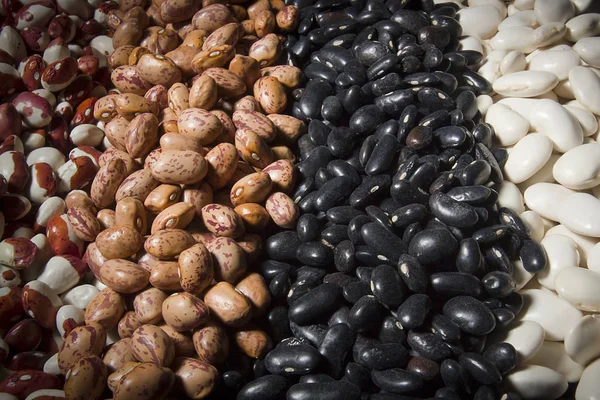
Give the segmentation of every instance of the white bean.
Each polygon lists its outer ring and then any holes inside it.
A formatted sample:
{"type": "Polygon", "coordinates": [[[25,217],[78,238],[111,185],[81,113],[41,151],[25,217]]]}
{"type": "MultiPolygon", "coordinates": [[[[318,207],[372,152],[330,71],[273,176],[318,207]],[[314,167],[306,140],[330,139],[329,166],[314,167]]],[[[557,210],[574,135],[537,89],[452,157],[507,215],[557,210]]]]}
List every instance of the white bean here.
{"type": "Polygon", "coordinates": [[[507,385],[518,393],[524,400],[553,400],[559,398],[568,388],[568,383],[566,378],[561,374],[549,368],[536,365],[525,365],[510,372],[506,377],[506,381],[507,385]]]}
{"type": "Polygon", "coordinates": [[[568,21],[566,24],[567,31],[565,37],[568,40],[572,42],[576,42],[583,38],[600,35],[600,14],[596,13],[587,13],[576,16],[568,21]]]}
{"type": "Polygon", "coordinates": [[[565,268],[574,267],[578,267],[580,263],[580,257],[577,245],[573,239],[563,235],[551,235],[546,237],[540,242],[546,252],[548,261],[546,269],[537,274],[537,280],[545,287],[552,290],[555,290],[555,279],[557,274],[565,268]]]}
{"type": "Polygon", "coordinates": [[[553,174],[556,181],[566,187],[576,190],[580,190],[592,188],[600,184],[600,144],[584,144],[574,148],[562,155],[553,168],[553,174]]]}
{"type": "Polygon", "coordinates": [[[492,105],[489,107],[485,116],[485,121],[493,126],[494,126],[496,137],[502,146],[507,146],[515,144],[526,135],[529,129],[529,122],[518,113],[503,104],[498,103],[492,105]]]}
{"type": "Polygon", "coordinates": [[[600,376],[600,359],[598,359],[586,367],[582,374],[581,378],[576,390],[575,397],[576,400],[594,400],[600,398],[600,385],[598,384],[598,380],[600,376]]]}
{"type": "Polygon", "coordinates": [[[531,321],[521,321],[512,324],[508,330],[499,330],[493,333],[489,343],[507,342],[514,346],[520,361],[528,360],[536,355],[544,342],[545,334],[544,330],[538,323],[531,321]]]}
{"type": "Polygon", "coordinates": [[[566,337],[564,343],[565,351],[573,360],[582,365],[585,366],[600,356],[600,315],[586,315],[573,328],[566,337]]]}
{"type": "Polygon", "coordinates": [[[498,204],[500,207],[504,207],[512,209],[515,212],[519,214],[525,211],[525,207],[523,201],[523,196],[517,186],[513,183],[509,181],[504,181],[494,187],[498,194],[498,204]]]}
{"type": "Polygon", "coordinates": [[[537,212],[540,216],[554,221],[558,221],[556,210],[566,197],[575,192],[558,184],[541,182],[533,185],[526,190],[524,194],[525,202],[528,208],[537,212]]]}
{"type": "Polygon", "coordinates": [[[558,372],[566,378],[568,382],[577,382],[580,378],[584,369],[584,367],[572,360],[566,352],[563,343],[557,342],[545,341],[540,350],[533,358],[528,361],[529,364],[543,366],[558,372]]]}
{"type": "Polygon", "coordinates": [[[566,227],[560,224],[550,228],[546,230],[546,236],[557,234],[567,236],[574,240],[577,244],[580,255],[580,265],[587,265],[588,254],[597,242],[597,239],[577,234],[573,232],[566,227]]]}
{"type": "Polygon", "coordinates": [[[565,23],[575,15],[575,8],[570,0],[535,0],[534,9],[536,17],[540,24],[545,24],[555,22],[565,23]]]}
{"type": "Polygon", "coordinates": [[[487,39],[492,37],[497,31],[502,18],[500,11],[492,5],[486,4],[473,7],[464,8],[458,11],[457,18],[461,24],[463,29],[463,34],[480,38],[481,39],[487,39]]]}
{"type": "Polygon", "coordinates": [[[532,133],[519,140],[510,153],[504,167],[504,176],[514,183],[521,183],[532,176],[544,166],[549,159],[552,153],[553,145],[549,137],[543,134],[537,133],[532,133]]]}
{"type": "Polygon", "coordinates": [[[595,72],[588,68],[582,66],[571,68],[569,75],[569,80],[575,98],[587,109],[595,114],[600,116],[600,78],[595,72]]]}
{"type": "Polygon", "coordinates": [[[600,200],[588,193],[576,193],[568,196],[561,203],[556,214],[560,223],[572,231],[585,236],[600,237],[600,200]]]}
{"type": "Polygon", "coordinates": [[[583,61],[590,65],[594,67],[600,67],[600,37],[590,37],[581,39],[573,46],[573,50],[577,52],[583,61]]]}

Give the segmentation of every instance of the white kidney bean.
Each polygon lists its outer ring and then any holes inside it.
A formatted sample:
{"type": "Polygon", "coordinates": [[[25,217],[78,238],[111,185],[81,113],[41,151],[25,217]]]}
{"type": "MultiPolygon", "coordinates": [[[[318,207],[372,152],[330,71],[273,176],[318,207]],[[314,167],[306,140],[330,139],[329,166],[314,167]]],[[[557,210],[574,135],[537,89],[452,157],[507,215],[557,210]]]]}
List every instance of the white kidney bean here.
{"type": "Polygon", "coordinates": [[[583,371],[584,367],[572,360],[566,352],[563,343],[558,342],[544,341],[539,352],[528,361],[529,364],[543,366],[551,369],[563,375],[569,383],[579,381],[583,371]]]}
{"type": "Polygon", "coordinates": [[[591,37],[578,40],[573,47],[573,48],[578,54],[584,62],[593,67],[600,67],[600,37],[591,37]]]}
{"type": "Polygon", "coordinates": [[[579,55],[569,47],[558,50],[544,51],[537,54],[529,61],[529,70],[544,71],[552,73],[561,81],[567,79],[571,68],[581,65],[581,61],[579,55]]]}
{"type": "Polygon", "coordinates": [[[504,50],[509,51],[518,50],[524,53],[529,53],[536,49],[533,43],[533,35],[534,29],[527,26],[515,26],[508,29],[501,30],[491,39],[490,43],[493,49],[498,50],[504,50]]]}
{"type": "Polygon", "coordinates": [[[564,342],[564,347],[567,354],[576,362],[584,366],[586,366],[595,359],[600,357],[600,315],[587,315],[580,320],[567,335],[564,342]]]}
{"type": "Polygon", "coordinates": [[[566,24],[567,31],[565,35],[566,39],[572,42],[576,42],[583,38],[600,35],[600,14],[594,13],[587,13],[576,16],[568,21],[566,24]]]}
{"type": "Polygon", "coordinates": [[[495,127],[496,138],[502,146],[509,146],[515,144],[526,135],[529,129],[529,122],[518,113],[514,111],[504,104],[498,103],[490,106],[487,110],[485,117],[485,122],[489,123],[495,127]]]}
{"type": "Polygon", "coordinates": [[[600,200],[588,193],[575,193],[566,197],[557,210],[557,216],[560,223],[571,231],[585,236],[600,237],[600,200]]]}
{"type": "Polygon", "coordinates": [[[568,333],[579,321],[583,316],[582,312],[568,302],[549,291],[537,289],[528,289],[521,292],[524,302],[523,310],[519,317],[520,320],[527,320],[536,322],[541,325],[545,332],[545,336],[546,340],[557,341],[562,341],[568,333]],[[555,322],[560,320],[560,325],[555,322]]]}
{"type": "Polygon", "coordinates": [[[555,278],[559,272],[566,268],[579,266],[581,261],[577,245],[573,239],[563,235],[551,235],[546,237],[540,242],[547,254],[548,264],[545,270],[537,274],[537,281],[548,289],[555,290],[555,278]]]}
{"type": "Polygon", "coordinates": [[[496,93],[506,96],[521,97],[533,97],[541,95],[551,91],[557,85],[559,80],[555,74],[545,71],[535,71],[530,70],[526,71],[521,71],[502,76],[494,81],[493,88],[496,93]]]}
{"type": "Polygon", "coordinates": [[[511,209],[519,214],[525,211],[525,208],[523,200],[523,196],[517,186],[513,183],[509,181],[505,181],[493,187],[497,190],[499,198],[498,199],[498,203],[500,207],[506,207],[511,209]]]}
{"type": "Polygon", "coordinates": [[[486,4],[478,6],[463,8],[457,14],[458,19],[462,26],[464,35],[468,35],[480,38],[481,39],[489,39],[497,32],[498,26],[502,20],[501,12],[497,8],[490,4],[486,4]]]}
{"type": "Polygon", "coordinates": [[[562,203],[567,196],[576,192],[557,184],[541,182],[530,186],[524,193],[525,203],[529,209],[536,211],[540,216],[554,221],[558,221],[558,218],[556,214],[557,206],[562,203]]]}
{"type": "Polygon", "coordinates": [[[538,323],[531,321],[521,321],[511,325],[511,329],[494,333],[490,339],[490,343],[507,342],[514,346],[518,354],[519,360],[525,361],[535,356],[541,348],[545,338],[545,333],[543,329],[538,323]]]}
{"type": "Polygon", "coordinates": [[[574,95],[576,99],[590,111],[596,115],[600,115],[600,77],[592,70],[583,66],[579,66],[571,69],[569,73],[569,80],[574,95]]]}
{"type": "Polygon", "coordinates": [[[519,140],[510,153],[504,167],[504,175],[514,183],[521,183],[532,176],[544,166],[551,156],[553,148],[553,144],[549,137],[543,134],[536,133],[532,133],[519,140]]]}
{"type": "Polygon", "coordinates": [[[534,4],[534,9],[537,20],[542,24],[545,24],[553,22],[560,22],[565,23],[575,15],[575,8],[570,0],[536,0],[534,4]]]}
{"type": "Polygon", "coordinates": [[[567,104],[563,105],[569,112],[573,116],[577,119],[583,129],[584,137],[588,137],[594,135],[598,130],[599,125],[598,122],[598,118],[592,113],[586,109],[575,100],[573,100],[567,104]]]}
{"type": "Polygon", "coordinates": [[[523,10],[511,15],[505,19],[499,24],[498,29],[500,31],[510,29],[514,27],[523,26],[533,28],[537,28],[539,25],[537,19],[533,10],[523,10]]]}
{"type": "Polygon", "coordinates": [[[585,268],[573,267],[566,267],[557,274],[555,280],[556,291],[560,297],[566,300],[580,310],[591,312],[596,312],[600,311],[600,292],[598,289],[600,286],[600,273],[589,270],[585,268]]]}
{"type": "Polygon", "coordinates": [[[588,269],[592,270],[596,272],[600,272],[600,242],[599,242],[590,249],[588,253],[587,265],[588,269]]]}
{"type": "Polygon", "coordinates": [[[576,400],[590,400],[597,399],[600,395],[600,385],[598,385],[598,378],[600,375],[600,358],[595,361],[587,366],[583,372],[575,393],[576,400]]]}
{"type": "Polygon", "coordinates": [[[525,56],[522,52],[516,50],[508,53],[502,60],[500,64],[500,71],[502,75],[507,75],[513,73],[522,71],[527,68],[527,64],[525,56]]]}

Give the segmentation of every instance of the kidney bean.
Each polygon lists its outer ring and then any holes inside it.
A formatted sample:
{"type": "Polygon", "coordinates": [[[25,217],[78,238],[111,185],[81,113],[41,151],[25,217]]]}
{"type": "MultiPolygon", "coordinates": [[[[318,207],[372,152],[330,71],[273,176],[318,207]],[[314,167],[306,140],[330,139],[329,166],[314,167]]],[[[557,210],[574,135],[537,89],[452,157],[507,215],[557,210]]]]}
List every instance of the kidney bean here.
{"type": "Polygon", "coordinates": [[[31,370],[23,370],[14,373],[6,377],[0,384],[0,389],[4,393],[15,396],[15,398],[24,399],[35,394],[35,392],[44,390],[57,389],[61,388],[61,382],[59,378],[41,371],[31,370]]]}
{"type": "Polygon", "coordinates": [[[141,363],[136,363],[130,366],[126,365],[127,369],[124,373],[122,377],[118,379],[113,390],[113,398],[117,400],[123,400],[133,396],[138,397],[149,396],[159,398],[165,397],[169,393],[174,382],[174,375],[171,370],[150,362],[145,362],[141,363]]]}

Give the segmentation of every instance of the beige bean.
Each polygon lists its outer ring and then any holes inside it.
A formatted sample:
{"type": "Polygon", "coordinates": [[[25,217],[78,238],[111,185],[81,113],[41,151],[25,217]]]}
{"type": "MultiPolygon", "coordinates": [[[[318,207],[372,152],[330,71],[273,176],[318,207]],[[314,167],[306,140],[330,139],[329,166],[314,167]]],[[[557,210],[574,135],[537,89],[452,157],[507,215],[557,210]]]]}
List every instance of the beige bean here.
{"type": "Polygon", "coordinates": [[[166,293],[159,289],[155,288],[149,288],[136,295],[133,302],[134,311],[138,321],[142,324],[156,324],[161,321],[163,317],[162,312],[162,305],[165,300],[168,297],[166,293]]]}
{"type": "Polygon", "coordinates": [[[125,163],[126,176],[128,176],[134,172],[140,169],[139,163],[130,156],[127,152],[118,150],[118,149],[111,147],[106,149],[99,159],[99,163],[100,167],[104,166],[114,159],[119,159],[125,163]]]}
{"type": "Polygon", "coordinates": [[[218,236],[225,236],[234,238],[240,236],[244,233],[244,228],[241,219],[232,208],[221,204],[214,203],[204,206],[202,209],[202,219],[208,231],[218,236]]]}
{"type": "Polygon", "coordinates": [[[64,340],[58,352],[58,367],[64,375],[69,370],[80,357],[88,355],[94,355],[99,356],[102,352],[106,339],[106,330],[99,324],[92,322],[92,323],[72,329],[64,340]]]}
{"type": "Polygon", "coordinates": [[[230,284],[226,282],[219,282],[207,291],[204,298],[206,304],[210,310],[211,314],[217,318],[225,325],[231,327],[240,327],[249,321],[252,316],[252,311],[251,304],[247,298],[230,284]]]}
{"type": "Polygon", "coordinates": [[[97,355],[87,355],[80,358],[74,363],[66,377],[64,388],[65,398],[76,400],[100,399],[104,391],[108,374],[106,365],[103,362],[97,355]]]}
{"type": "Polygon", "coordinates": [[[252,166],[260,169],[264,168],[275,160],[274,155],[271,149],[263,139],[255,133],[251,131],[237,130],[235,134],[235,145],[242,159],[252,166]]]}
{"type": "Polygon", "coordinates": [[[96,217],[100,224],[101,228],[101,230],[104,230],[112,227],[116,225],[116,215],[114,211],[110,209],[102,209],[97,213],[96,217]]]}
{"type": "Polygon", "coordinates": [[[152,54],[146,54],[141,57],[136,66],[138,72],[141,78],[150,83],[156,85],[160,84],[168,87],[181,80],[181,72],[172,60],[165,56],[152,54]]]}
{"type": "Polygon", "coordinates": [[[146,251],[155,257],[161,260],[167,260],[175,258],[182,252],[195,244],[194,238],[186,231],[179,229],[165,229],[157,232],[147,239],[144,245],[146,251]]]}
{"type": "Polygon", "coordinates": [[[113,400],[125,400],[146,398],[159,399],[166,398],[172,387],[174,382],[174,375],[171,370],[151,362],[145,362],[143,363],[129,363],[124,366],[125,371],[117,371],[109,377],[109,381],[112,375],[119,374],[115,379],[114,377],[113,400]]]}
{"type": "Polygon", "coordinates": [[[265,36],[274,32],[276,27],[276,21],[275,17],[271,11],[267,10],[263,10],[258,14],[254,20],[255,24],[255,29],[256,35],[260,38],[265,36]]]}
{"type": "Polygon", "coordinates": [[[109,259],[127,258],[135,254],[142,246],[143,240],[142,236],[134,226],[125,224],[123,225],[115,225],[102,231],[96,238],[96,245],[103,256],[109,259]]]}
{"type": "Polygon", "coordinates": [[[194,72],[200,74],[209,68],[218,67],[222,67],[231,61],[235,54],[235,50],[233,46],[226,44],[214,46],[207,50],[204,50],[197,53],[192,60],[191,65],[194,72]]]}
{"type": "Polygon", "coordinates": [[[143,204],[138,199],[131,197],[127,197],[117,202],[115,209],[115,221],[117,225],[129,225],[134,227],[141,235],[145,235],[147,231],[147,216],[143,204]]]}
{"type": "Polygon", "coordinates": [[[151,235],[159,231],[159,230],[170,229],[185,229],[191,222],[195,214],[195,210],[192,204],[185,202],[180,202],[168,207],[162,211],[158,215],[153,221],[151,229],[151,235]]]}
{"type": "Polygon", "coordinates": [[[179,264],[175,261],[165,261],[157,260],[154,266],[150,272],[150,279],[149,277],[150,284],[159,289],[166,291],[181,291],[182,287],[180,283],[179,270],[179,264]]]}
{"type": "Polygon", "coordinates": [[[214,265],[212,256],[203,243],[198,243],[193,246],[181,252],[178,259],[178,265],[180,284],[184,291],[196,295],[200,295],[211,283],[214,277],[214,265]]]}
{"type": "Polygon", "coordinates": [[[204,74],[196,79],[192,85],[189,95],[189,101],[190,107],[198,108],[206,110],[210,110],[214,106],[218,99],[218,90],[217,85],[214,79],[208,75],[204,74]]]}
{"type": "Polygon", "coordinates": [[[277,132],[277,137],[276,139],[277,143],[282,143],[288,145],[292,145],[296,143],[300,136],[306,133],[306,126],[303,121],[291,116],[279,114],[270,114],[266,117],[272,121],[276,128],[277,132]]]}
{"type": "Polygon", "coordinates": [[[161,152],[156,161],[151,167],[151,172],[154,178],[162,183],[173,184],[192,184],[201,181],[207,173],[207,163],[200,153],[188,150],[169,150],[161,152]]]}
{"type": "Polygon", "coordinates": [[[150,113],[141,113],[133,118],[129,124],[125,136],[125,145],[128,153],[134,158],[143,158],[155,147],[158,139],[158,127],[159,123],[157,117],[150,113]]]}
{"type": "Polygon", "coordinates": [[[278,28],[285,32],[292,32],[297,28],[300,21],[300,12],[296,6],[284,6],[276,15],[276,21],[278,28]]]}
{"type": "Polygon", "coordinates": [[[185,292],[176,293],[168,297],[162,304],[162,314],[164,319],[167,324],[179,332],[183,332],[191,330],[205,323],[208,320],[209,310],[202,300],[192,294],[185,292]]]}
{"type": "Polygon", "coordinates": [[[225,187],[235,172],[239,158],[235,146],[229,143],[221,143],[208,152],[205,158],[208,164],[208,170],[206,178],[207,183],[209,183],[212,189],[220,189],[225,187]]]}
{"type": "Polygon", "coordinates": [[[258,260],[262,253],[264,248],[263,241],[260,235],[253,233],[246,233],[241,237],[236,240],[237,244],[244,252],[247,263],[251,264],[258,260]]]}
{"type": "Polygon", "coordinates": [[[152,52],[145,47],[141,46],[138,46],[133,49],[129,55],[128,62],[128,64],[134,66],[138,63],[140,58],[145,54],[152,54],[152,52]]]}
{"type": "Polygon", "coordinates": [[[273,114],[283,112],[287,104],[287,96],[284,88],[277,78],[269,76],[259,78],[254,85],[254,96],[256,97],[264,111],[268,114],[273,114]]]}
{"type": "Polygon", "coordinates": [[[245,111],[236,111],[233,113],[232,120],[237,130],[249,130],[259,135],[264,140],[269,143],[275,139],[277,132],[276,128],[272,121],[260,112],[254,111],[245,111]]]}
{"type": "Polygon", "coordinates": [[[244,177],[234,184],[230,192],[231,203],[235,206],[247,203],[262,203],[270,193],[273,185],[270,177],[267,173],[261,172],[256,172],[258,173],[251,174],[244,177]]]}
{"type": "Polygon", "coordinates": [[[192,77],[196,74],[194,70],[192,65],[192,61],[197,54],[201,51],[201,43],[200,47],[196,47],[188,45],[183,44],[173,50],[172,50],[165,54],[166,57],[170,58],[173,62],[180,70],[184,78],[192,77]]]}
{"type": "Polygon", "coordinates": [[[179,332],[174,329],[171,326],[164,324],[158,326],[170,337],[174,344],[175,350],[175,357],[188,357],[195,356],[195,351],[191,332],[179,332]]]}
{"type": "Polygon", "coordinates": [[[250,48],[248,55],[258,61],[261,67],[266,67],[271,65],[276,62],[279,57],[281,49],[280,48],[280,41],[276,34],[270,33],[253,43],[250,48]]]}
{"type": "Polygon", "coordinates": [[[106,137],[113,146],[119,150],[126,151],[125,142],[125,136],[129,122],[129,121],[120,115],[116,115],[114,118],[105,124],[104,131],[106,137]]]}
{"type": "Polygon", "coordinates": [[[197,139],[201,145],[205,146],[211,143],[222,133],[223,127],[218,117],[207,111],[197,108],[189,108],[182,112],[178,119],[177,124],[180,134],[197,139]]]}
{"type": "Polygon", "coordinates": [[[117,190],[127,175],[125,162],[118,158],[113,158],[100,168],[93,181],[90,192],[91,198],[95,205],[100,208],[106,208],[110,206],[114,203],[117,190]]]}
{"type": "Polygon", "coordinates": [[[247,203],[236,206],[233,210],[241,217],[245,227],[246,231],[253,232],[261,232],[265,229],[267,225],[270,220],[269,214],[264,207],[259,204],[251,203],[247,203]]]}
{"type": "Polygon", "coordinates": [[[241,349],[243,353],[252,358],[257,359],[263,358],[272,348],[273,344],[269,336],[264,331],[257,328],[248,327],[244,329],[240,330],[235,333],[235,339],[237,346],[241,349]]]}
{"type": "Polygon", "coordinates": [[[86,207],[76,206],[68,209],[67,216],[74,232],[81,239],[90,242],[95,240],[97,235],[101,232],[102,228],[101,225],[92,209],[86,207]]]}
{"type": "Polygon", "coordinates": [[[219,374],[217,369],[211,365],[202,361],[193,358],[185,357],[175,359],[171,367],[177,377],[177,381],[181,383],[181,388],[187,397],[191,399],[204,399],[210,394],[217,385],[219,381],[219,374]]]}
{"type": "Polygon", "coordinates": [[[279,160],[270,164],[262,170],[270,176],[273,183],[273,190],[280,191],[289,194],[293,190],[295,182],[295,173],[293,165],[289,160],[279,160]]]}
{"type": "Polygon", "coordinates": [[[280,192],[276,192],[267,198],[265,205],[265,207],[275,224],[281,227],[290,229],[295,227],[297,219],[299,218],[300,213],[298,207],[290,197],[284,193],[280,192]]]}
{"type": "Polygon", "coordinates": [[[193,334],[193,341],[195,350],[200,360],[204,361],[212,365],[220,365],[225,361],[229,354],[229,342],[227,332],[221,324],[211,318],[205,326],[195,330],[193,334]]]}
{"type": "MultiPolygon", "coordinates": [[[[136,313],[133,311],[127,311],[120,320],[118,324],[118,332],[119,336],[123,339],[130,338],[134,331],[142,325],[142,323],[137,317],[136,313]]],[[[129,361],[134,361],[133,359],[129,361]]]]}
{"type": "Polygon", "coordinates": [[[158,108],[156,103],[154,103],[139,95],[131,93],[121,93],[115,101],[115,107],[119,115],[130,121],[138,114],[143,113],[149,113],[154,115],[158,115],[158,108]]]}
{"type": "Polygon", "coordinates": [[[133,355],[139,362],[149,362],[161,366],[168,367],[174,359],[174,345],[172,340],[163,330],[156,326],[146,324],[135,330],[131,338],[132,350],[133,355]]]}
{"type": "Polygon", "coordinates": [[[232,98],[242,96],[246,91],[246,86],[243,80],[236,74],[226,69],[216,67],[207,69],[204,73],[214,79],[216,83],[219,97],[226,98],[232,98]]]}
{"type": "Polygon", "coordinates": [[[268,309],[271,303],[271,295],[266,283],[262,276],[257,273],[250,273],[236,285],[236,288],[248,298],[252,305],[252,312],[253,316],[258,317],[262,316],[268,309]]]}
{"type": "Polygon", "coordinates": [[[213,256],[214,264],[214,272],[216,281],[225,281],[234,284],[243,276],[247,269],[247,264],[246,257],[242,248],[233,239],[225,237],[219,237],[207,243],[206,246],[213,256]]]}
{"type": "Polygon", "coordinates": [[[118,293],[109,288],[105,288],[96,295],[88,305],[85,311],[85,322],[88,324],[95,322],[99,324],[108,330],[116,327],[125,312],[125,306],[123,297],[118,293]]]}
{"type": "Polygon", "coordinates": [[[189,108],[189,91],[187,87],[183,84],[178,82],[173,85],[168,91],[168,101],[169,107],[178,117],[181,113],[181,112],[189,108]]]}
{"type": "Polygon", "coordinates": [[[261,77],[260,66],[259,62],[255,59],[251,57],[239,54],[238,54],[230,61],[228,69],[235,74],[244,81],[247,88],[252,87],[258,78],[259,79],[261,77]]]}
{"type": "Polygon", "coordinates": [[[135,47],[136,46],[130,45],[124,45],[116,48],[114,50],[108,58],[108,62],[110,66],[114,69],[120,66],[124,65],[128,65],[129,56],[135,47]]]}
{"type": "Polygon", "coordinates": [[[187,136],[178,133],[168,132],[161,136],[160,141],[160,146],[162,150],[190,150],[202,154],[204,153],[203,147],[199,140],[193,137],[187,136]]]}
{"type": "Polygon", "coordinates": [[[104,355],[103,360],[109,374],[113,373],[120,368],[127,362],[135,362],[131,349],[131,338],[127,337],[119,340],[111,345],[106,351],[104,355]]]}
{"type": "Polygon", "coordinates": [[[243,30],[240,24],[236,22],[232,22],[222,26],[218,28],[209,35],[204,42],[202,48],[203,51],[207,51],[211,49],[216,46],[225,45],[235,46],[243,33],[243,30]]]}
{"type": "MultiPolygon", "coordinates": [[[[148,89],[152,88],[152,84],[140,75],[136,66],[124,65],[114,69],[111,75],[111,80],[115,87],[122,93],[134,93],[140,95],[144,95],[148,89]]],[[[111,115],[104,110],[101,114],[103,117],[108,119],[111,115]]],[[[115,114],[116,110],[114,110],[115,114]]]]}
{"type": "Polygon", "coordinates": [[[98,275],[98,279],[107,286],[119,293],[128,294],[138,292],[148,285],[149,273],[141,268],[135,263],[122,259],[112,259],[107,261],[99,268],[98,275]]]}
{"type": "Polygon", "coordinates": [[[234,105],[234,110],[237,111],[255,111],[260,112],[261,110],[260,104],[258,102],[253,96],[247,95],[238,100],[234,105]]]}
{"type": "Polygon", "coordinates": [[[149,194],[144,202],[144,205],[147,210],[153,213],[157,214],[159,213],[168,207],[178,202],[181,196],[181,188],[179,185],[163,184],[158,186],[153,190],[149,194]]]}

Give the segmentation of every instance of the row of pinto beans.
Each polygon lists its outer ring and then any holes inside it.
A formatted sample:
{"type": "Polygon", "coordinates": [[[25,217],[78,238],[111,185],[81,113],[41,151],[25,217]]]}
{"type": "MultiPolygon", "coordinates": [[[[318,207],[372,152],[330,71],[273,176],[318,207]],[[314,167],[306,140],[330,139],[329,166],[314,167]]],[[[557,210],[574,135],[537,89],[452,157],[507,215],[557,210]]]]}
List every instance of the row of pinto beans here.
{"type": "Polygon", "coordinates": [[[270,337],[257,322],[269,309],[271,294],[263,278],[251,268],[262,252],[264,232],[294,226],[299,212],[290,196],[295,187],[293,146],[306,129],[303,122],[286,114],[288,98],[302,82],[299,68],[276,64],[286,37],[281,35],[296,28],[300,19],[296,8],[277,0],[227,5],[185,0],[100,2],[77,0],[43,1],[27,4],[16,1],[2,1],[0,43],[0,176],[2,241],[0,245],[0,359],[7,375],[0,384],[0,392],[18,399],[182,398],[202,399],[228,383],[218,370],[241,357],[260,359],[273,347],[270,337]]]}

